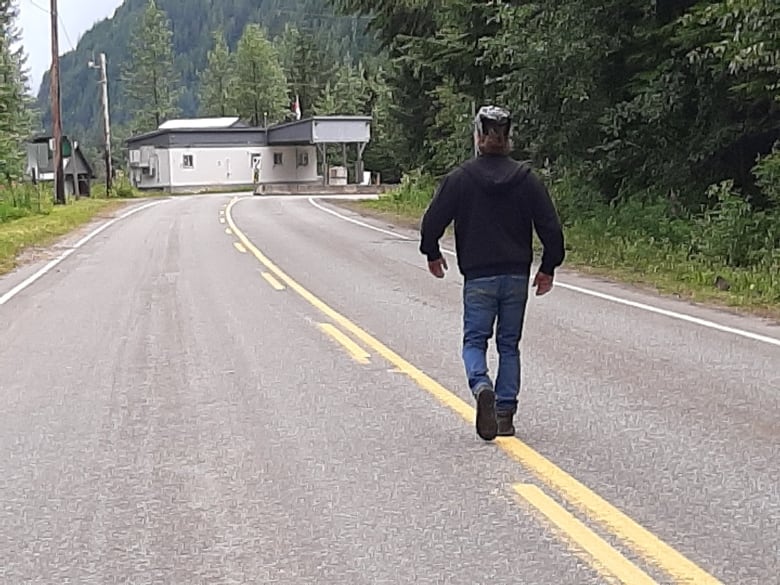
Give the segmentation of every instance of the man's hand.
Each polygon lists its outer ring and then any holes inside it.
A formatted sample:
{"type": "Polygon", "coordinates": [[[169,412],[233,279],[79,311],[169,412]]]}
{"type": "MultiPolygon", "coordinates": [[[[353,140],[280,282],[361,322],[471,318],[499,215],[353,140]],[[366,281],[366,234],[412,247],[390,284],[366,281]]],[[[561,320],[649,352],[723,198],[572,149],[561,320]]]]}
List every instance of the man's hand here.
{"type": "Polygon", "coordinates": [[[533,284],[533,287],[537,287],[536,296],[541,296],[546,294],[552,290],[553,286],[553,276],[538,272],[535,277],[533,284]]]}
{"type": "Polygon", "coordinates": [[[431,274],[437,278],[443,278],[448,267],[447,262],[443,256],[438,259],[433,261],[428,261],[428,267],[431,274]]]}

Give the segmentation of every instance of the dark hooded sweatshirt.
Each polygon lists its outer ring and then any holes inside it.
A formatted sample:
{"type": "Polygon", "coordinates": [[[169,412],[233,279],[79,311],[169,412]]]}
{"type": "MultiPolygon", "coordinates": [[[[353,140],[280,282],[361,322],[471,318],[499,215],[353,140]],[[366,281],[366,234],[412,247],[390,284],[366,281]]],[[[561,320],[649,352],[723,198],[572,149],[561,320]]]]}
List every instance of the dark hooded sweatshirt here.
{"type": "Polygon", "coordinates": [[[441,257],[439,241],[448,225],[454,220],[457,259],[460,271],[466,280],[482,277],[506,274],[529,275],[533,258],[532,233],[535,228],[543,246],[540,271],[551,276],[564,259],[564,239],[559,219],[547,190],[527,165],[501,155],[482,155],[464,163],[452,171],[442,180],[422,220],[420,250],[431,262],[441,257]]]}

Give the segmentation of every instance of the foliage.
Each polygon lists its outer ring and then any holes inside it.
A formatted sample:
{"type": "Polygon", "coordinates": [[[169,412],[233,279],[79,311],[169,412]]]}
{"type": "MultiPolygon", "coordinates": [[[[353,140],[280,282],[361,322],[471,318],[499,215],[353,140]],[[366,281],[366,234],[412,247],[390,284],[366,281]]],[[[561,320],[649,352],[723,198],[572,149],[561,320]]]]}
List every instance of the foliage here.
{"type": "Polygon", "coordinates": [[[7,184],[14,180],[18,180],[23,175],[25,168],[24,142],[28,139],[32,129],[33,120],[30,100],[27,95],[28,81],[25,67],[26,57],[19,46],[20,34],[16,24],[18,16],[18,9],[15,1],[7,0],[0,0],[0,180],[7,184]]]}
{"type": "Polygon", "coordinates": [[[302,117],[311,115],[321,100],[327,84],[337,72],[339,65],[339,58],[332,45],[321,43],[312,32],[298,28],[295,24],[288,23],[281,34],[275,40],[281,64],[287,78],[289,94],[293,100],[296,95],[300,101],[302,117]]]}
{"type": "Polygon", "coordinates": [[[279,60],[277,51],[267,36],[266,32],[260,25],[249,24],[245,29],[235,52],[235,78],[232,84],[229,107],[252,125],[263,125],[267,115],[268,124],[282,119],[288,108],[287,81],[279,60]]]}
{"type": "Polygon", "coordinates": [[[699,31],[708,31],[707,37],[698,41],[688,54],[689,60],[701,64],[715,74],[728,73],[732,78],[731,89],[744,98],[760,101],[773,94],[775,101],[780,101],[780,11],[775,3],[765,0],[727,0],[714,3],[702,3],[681,19],[681,28],[692,35],[699,31]]]}
{"type": "Polygon", "coordinates": [[[364,110],[368,90],[364,70],[361,63],[356,67],[346,63],[337,69],[331,80],[326,81],[319,100],[315,104],[314,109],[315,115],[352,115],[364,110]]]}
{"type": "Polygon", "coordinates": [[[234,63],[230,50],[225,40],[224,32],[221,28],[214,32],[214,48],[208,53],[208,64],[205,70],[201,73],[199,78],[201,91],[200,96],[200,106],[199,113],[203,116],[218,116],[223,117],[233,113],[228,107],[228,103],[233,87],[235,74],[234,63]]]}
{"type": "Polygon", "coordinates": [[[128,105],[132,112],[131,126],[135,132],[147,132],[155,129],[164,121],[178,114],[178,79],[175,72],[170,24],[164,12],[157,7],[156,0],[149,0],[142,17],[135,26],[130,51],[130,59],[124,70],[123,79],[127,93],[128,105]]]}
{"type": "Polygon", "coordinates": [[[2,223],[23,217],[38,213],[43,213],[53,203],[50,199],[43,196],[42,188],[37,188],[29,184],[17,184],[13,185],[0,185],[0,223],[2,223]]]}

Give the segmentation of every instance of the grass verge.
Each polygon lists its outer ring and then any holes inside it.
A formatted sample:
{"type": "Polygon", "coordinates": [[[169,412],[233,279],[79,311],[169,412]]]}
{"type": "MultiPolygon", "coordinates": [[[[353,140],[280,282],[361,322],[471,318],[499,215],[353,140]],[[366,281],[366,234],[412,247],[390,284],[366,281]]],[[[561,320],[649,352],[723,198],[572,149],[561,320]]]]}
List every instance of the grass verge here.
{"type": "MultiPolygon", "coordinates": [[[[684,247],[656,241],[630,229],[617,227],[604,217],[593,217],[566,225],[567,258],[563,267],[583,273],[631,284],[649,291],[736,312],[748,313],[773,319],[780,319],[780,272],[767,267],[733,268],[690,258],[684,247]],[[728,283],[729,291],[717,287],[716,281],[728,283]]],[[[376,200],[339,202],[343,206],[367,215],[378,217],[401,226],[417,229],[432,192],[429,185],[422,189],[404,185],[376,200]]],[[[535,240],[537,258],[541,248],[539,242],[535,240]]]]}
{"type": "Polygon", "coordinates": [[[49,245],[58,238],[86,224],[103,213],[112,211],[124,205],[123,201],[104,199],[82,199],[63,206],[53,206],[42,213],[38,213],[0,223],[0,274],[4,274],[15,268],[20,254],[28,247],[49,245]]]}

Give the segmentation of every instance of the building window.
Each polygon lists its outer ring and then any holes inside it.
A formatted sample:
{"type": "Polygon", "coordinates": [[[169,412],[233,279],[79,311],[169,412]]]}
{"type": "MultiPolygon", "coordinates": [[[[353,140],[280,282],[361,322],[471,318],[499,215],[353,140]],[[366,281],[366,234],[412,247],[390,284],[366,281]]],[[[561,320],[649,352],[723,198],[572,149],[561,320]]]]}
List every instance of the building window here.
{"type": "Polygon", "coordinates": [[[301,152],[299,152],[298,157],[298,165],[299,167],[303,167],[308,166],[309,162],[309,153],[305,151],[301,152]]]}
{"type": "Polygon", "coordinates": [[[277,165],[283,165],[283,153],[279,152],[275,152],[273,156],[274,163],[275,167],[277,165]]]}
{"type": "Polygon", "coordinates": [[[184,154],[182,160],[182,164],[183,168],[190,168],[188,169],[194,168],[194,159],[193,155],[189,154],[184,154]]]}

